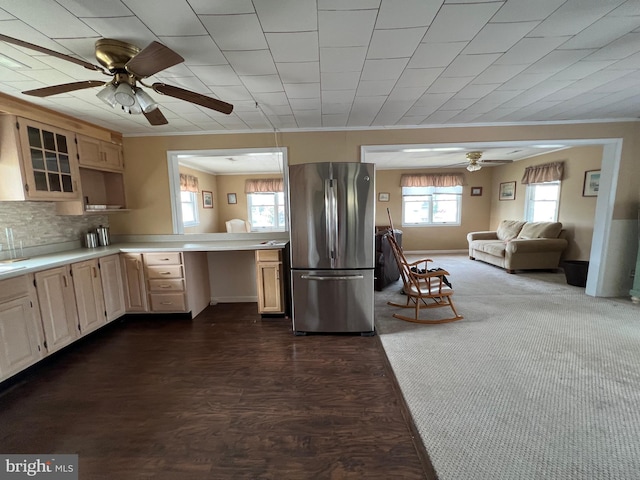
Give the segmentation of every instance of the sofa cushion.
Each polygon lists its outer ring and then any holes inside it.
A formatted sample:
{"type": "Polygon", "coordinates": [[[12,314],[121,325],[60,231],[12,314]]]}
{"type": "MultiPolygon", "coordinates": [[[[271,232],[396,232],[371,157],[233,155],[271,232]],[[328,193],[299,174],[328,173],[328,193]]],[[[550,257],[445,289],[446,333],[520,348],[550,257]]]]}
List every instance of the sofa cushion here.
{"type": "Polygon", "coordinates": [[[562,223],[558,222],[527,222],[522,228],[517,238],[522,239],[551,238],[558,238],[559,235],[562,229],[562,223]]]}
{"type": "Polygon", "coordinates": [[[501,241],[491,240],[474,240],[471,245],[472,249],[491,255],[499,257],[505,257],[505,242],[501,241]]]}
{"type": "Polygon", "coordinates": [[[497,238],[503,241],[508,241],[513,239],[517,237],[526,222],[522,221],[506,220],[502,220],[497,230],[497,238]]]}

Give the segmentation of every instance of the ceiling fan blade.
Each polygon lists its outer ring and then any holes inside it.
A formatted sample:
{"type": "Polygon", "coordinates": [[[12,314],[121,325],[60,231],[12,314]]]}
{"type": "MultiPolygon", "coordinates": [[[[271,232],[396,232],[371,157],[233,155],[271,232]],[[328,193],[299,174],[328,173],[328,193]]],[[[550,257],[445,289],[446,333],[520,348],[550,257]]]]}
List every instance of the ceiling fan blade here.
{"type": "Polygon", "coordinates": [[[168,120],[166,118],[162,113],[159,108],[155,108],[155,109],[149,112],[143,112],[143,113],[151,125],[155,126],[168,124],[168,120]]]}
{"type": "Polygon", "coordinates": [[[184,58],[169,48],[162,44],[154,41],[146,47],[126,63],[125,67],[127,71],[139,77],[144,78],[151,76],[163,70],[175,65],[183,62],[184,58]]]}
{"type": "Polygon", "coordinates": [[[226,114],[230,114],[233,110],[233,105],[226,102],[174,86],[168,85],[161,83],[155,83],[151,86],[156,92],[206,107],[220,112],[226,114]]]}
{"type": "Polygon", "coordinates": [[[93,87],[99,87],[104,86],[106,82],[102,81],[86,80],[88,81],[82,81],[35,89],[22,92],[24,94],[39,97],[44,97],[93,87]]]}
{"type": "Polygon", "coordinates": [[[49,55],[74,63],[88,69],[105,73],[104,70],[99,66],[71,56],[58,52],[27,42],[4,35],[0,34],[0,40],[19,46],[40,52],[49,55]]]}
{"type": "Polygon", "coordinates": [[[514,161],[509,159],[499,160],[486,160],[482,159],[484,160],[480,160],[480,163],[489,163],[502,164],[511,163],[514,161]]]}

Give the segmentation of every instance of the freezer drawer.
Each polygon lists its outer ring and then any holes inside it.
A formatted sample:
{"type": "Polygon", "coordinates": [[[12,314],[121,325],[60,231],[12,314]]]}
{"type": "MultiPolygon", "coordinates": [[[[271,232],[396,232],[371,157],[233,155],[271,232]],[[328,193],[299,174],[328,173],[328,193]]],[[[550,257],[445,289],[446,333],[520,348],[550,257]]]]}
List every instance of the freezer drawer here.
{"type": "Polygon", "coordinates": [[[292,271],[293,307],[293,329],[295,333],[313,332],[334,333],[352,332],[369,333],[374,332],[374,276],[373,269],[361,270],[298,270],[292,271]]]}

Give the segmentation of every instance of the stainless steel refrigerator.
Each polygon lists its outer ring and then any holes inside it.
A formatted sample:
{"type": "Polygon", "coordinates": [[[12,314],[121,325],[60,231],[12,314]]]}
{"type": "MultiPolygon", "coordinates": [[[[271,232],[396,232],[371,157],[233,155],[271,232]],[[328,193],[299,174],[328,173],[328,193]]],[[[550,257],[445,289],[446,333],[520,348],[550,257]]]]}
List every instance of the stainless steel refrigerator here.
{"type": "Polygon", "coordinates": [[[325,162],[289,166],[290,237],[293,329],[297,335],[313,332],[332,333],[350,332],[371,336],[374,332],[374,242],[375,174],[374,164],[356,163],[325,162]]]}

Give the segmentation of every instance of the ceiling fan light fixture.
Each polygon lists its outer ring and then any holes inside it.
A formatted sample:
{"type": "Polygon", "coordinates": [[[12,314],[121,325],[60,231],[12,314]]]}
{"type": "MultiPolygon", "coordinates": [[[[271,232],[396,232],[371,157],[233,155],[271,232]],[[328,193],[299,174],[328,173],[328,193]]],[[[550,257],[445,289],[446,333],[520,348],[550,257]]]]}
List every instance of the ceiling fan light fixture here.
{"type": "Polygon", "coordinates": [[[469,171],[472,172],[477,171],[481,169],[481,166],[476,163],[471,163],[465,168],[469,171]]]}
{"type": "Polygon", "coordinates": [[[116,101],[121,105],[125,107],[130,107],[134,105],[136,101],[132,88],[129,84],[125,83],[120,83],[116,89],[114,96],[116,101]]]}
{"type": "Polygon", "coordinates": [[[114,85],[110,83],[104,87],[101,91],[95,95],[106,104],[114,108],[118,103],[116,100],[115,95],[116,89],[114,85]]]}
{"type": "Polygon", "coordinates": [[[158,108],[158,104],[153,100],[153,98],[141,89],[137,88],[135,94],[135,98],[140,107],[142,112],[148,113],[158,108]]]}

